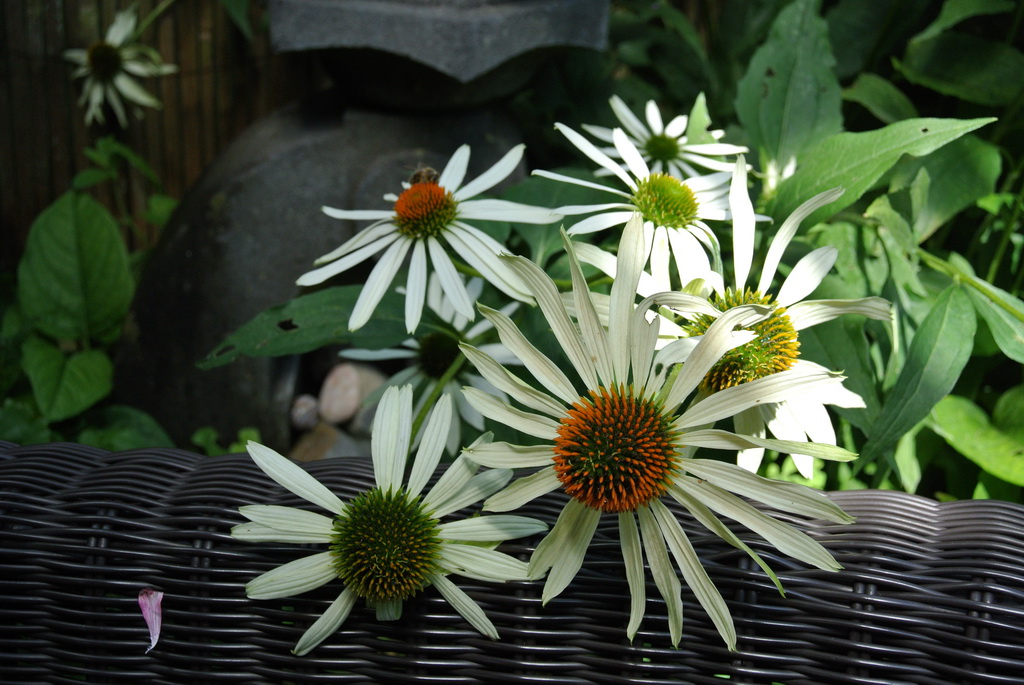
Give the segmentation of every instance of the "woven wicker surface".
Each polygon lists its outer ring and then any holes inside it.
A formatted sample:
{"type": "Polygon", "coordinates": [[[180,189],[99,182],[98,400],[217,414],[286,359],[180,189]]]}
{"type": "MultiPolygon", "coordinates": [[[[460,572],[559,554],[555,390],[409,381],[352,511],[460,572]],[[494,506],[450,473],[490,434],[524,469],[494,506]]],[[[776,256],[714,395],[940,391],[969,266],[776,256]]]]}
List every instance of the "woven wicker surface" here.
{"type": "MultiPolygon", "coordinates": [[[[432,588],[407,603],[401,622],[381,623],[360,603],[338,633],[304,658],[289,653],[297,638],[341,590],[335,583],[292,600],[247,600],[243,584],[262,572],[306,553],[299,546],[237,543],[227,533],[241,519],[236,507],[252,503],[304,504],[269,480],[243,455],[209,458],[173,449],[115,453],[69,444],[17,447],[0,441],[0,681],[31,683],[144,681],[148,683],[255,682],[625,683],[763,683],[1019,683],[1024,681],[1024,507],[997,501],[936,502],[905,494],[875,491],[833,493],[834,499],[859,520],[850,526],[801,521],[846,567],[838,574],[809,569],[775,553],[749,533],[742,535],[780,575],[788,594],[783,599],[760,569],[680,513],[684,528],[734,614],[740,651],[729,654],[701,608],[684,587],[684,637],[678,649],[670,647],[665,609],[652,583],[648,588],[647,616],[632,646],[624,637],[628,595],[612,516],[600,527],[580,575],[560,597],[541,607],[539,582],[496,585],[455,578],[485,609],[503,636],[499,642],[480,637],[432,588]],[[146,586],[164,590],[162,635],[156,648],[147,655],[148,634],[137,604],[137,591],[146,586]]],[[[342,459],[309,464],[309,471],[345,499],[370,486],[373,472],[368,462],[342,459]]],[[[520,512],[553,521],[564,500],[550,495],[520,512]]],[[[502,548],[525,558],[537,539],[502,548]]]]}

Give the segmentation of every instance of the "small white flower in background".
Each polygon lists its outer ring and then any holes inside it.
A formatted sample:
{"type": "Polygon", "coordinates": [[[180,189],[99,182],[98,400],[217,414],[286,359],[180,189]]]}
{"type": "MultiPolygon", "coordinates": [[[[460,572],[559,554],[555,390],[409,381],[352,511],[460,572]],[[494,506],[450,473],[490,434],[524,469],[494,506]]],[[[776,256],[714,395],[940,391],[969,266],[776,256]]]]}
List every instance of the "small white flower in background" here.
{"type": "Polygon", "coordinates": [[[138,593],[138,601],[142,615],[147,625],[150,637],[150,643],[145,652],[147,654],[157,645],[162,627],[162,600],[165,593],[149,588],[145,588],[138,593]]]}
{"type": "Polygon", "coordinates": [[[547,525],[522,516],[482,516],[442,523],[440,519],[497,492],[512,477],[509,470],[490,470],[477,474],[477,464],[463,457],[456,460],[426,494],[422,494],[440,459],[452,414],[450,398],[442,397],[429,416],[406,483],[403,479],[412,439],[411,387],[389,388],[382,398],[373,422],[371,449],[376,486],[345,503],[294,462],[257,443],[248,443],[249,455],[268,476],[298,496],[331,512],[329,517],[301,509],[271,505],[242,506],[238,511],[252,522],[235,526],[230,533],[235,539],[258,542],[325,543],[329,550],[301,558],[260,575],[245,586],[248,597],[256,599],[284,598],[310,591],[340,578],[345,588],[319,619],[302,635],[293,651],[300,656],[310,651],[339,628],[361,596],[381,621],[400,619],[404,601],[431,585],[478,631],[496,640],[498,632],[478,604],[446,577],[453,573],[477,579],[499,582],[529,579],[526,563],[477,543],[496,543],[544,531],[547,525]]]}
{"type": "Polygon", "coordinates": [[[374,221],[338,248],[315,261],[320,267],[301,276],[296,283],[301,286],[316,285],[359,264],[379,252],[384,251],[364,285],[348,323],[350,330],[356,330],[367,322],[411,251],[406,288],[405,317],[408,333],[415,331],[421,317],[427,285],[428,261],[439,278],[443,292],[457,312],[471,320],[475,317],[474,304],[458,274],[450,250],[488,282],[513,299],[529,302],[529,295],[498,257],[506,248],[469,222],[475,220],[549,224],[562,218],[549,209],[496,199],[472,199],[508,178],[522,159],[525,145],[517,145],[482,175],[463,185],[471,149],[465,144],[455,152],[439,175],[417,172],[400,195],[386,194],[384,199],[395,203],[391,210],[346,210],[322,207],[327,216],[340,219],[374,221]]]}
{"type": "MultiPolygon", "coordinates": [[[[726,275],[703,279],[707,300],[683,295],[675,297],[671,309],[687,321],[683,328],[691,337],[689,344],[694,344],[720,314],[741,305],[758,304],[774,308],[770,317],[747,328],[756,336],[749,342],[726,353],[710,371],[700,387],[703,393],[714,393],[790,369],[809,372],[825,372],[825,368],[811,361],[799,359],[799,331],[845,314],[854,314],[880,320],[890,319],[890,302],[878,297],[837,300],[804,300],[817,288],[835,263],[839,250],[831,246],[817,248],[800,259],[773,295],[772,284],[784,253],[805,217],[839,197],[843,191],[835,189],[819,194],[798,207],[781,225],[769,247],[756,288],[746,287],[754,255],[755,216],[746,186],[746,168],[741,157],[736,164],[730,196],[733,231],[733,285],[725,288],[726,275]]],[[[836,444],[836,435],[825,405],[853,408],[865,406],[861,397],[837,384],[810,389],[781,401],[765,402],[739,412],[733,419],[737,432],[763,437],[766,430],[779,439],[836,444]]],[[[738,463],[749,470],[757,471],[765,450],[759,446],[739,451],[738,463]]],[[[813,476],[813,458],[797,452],[792,454],[797,470],[806,478],[813,476]]],[[[703,273],[695,272],[681,279],[704,277],[703,273]]]]}
{"type": "Polygon", "coordinates": [[[805,445],[701,428],[763,402],[775,401],[840,381],[831,373],[783,373],[716,394],[680,409],[711,367],[728,350],[753,335],[733,335],[733,328],[760,320],[771,313],[767,307],[754,305],[723,313],[695,347],[671,346],[656,354],[658,324],[647,320],[650,299],[635,307],[637,281],[646,258],[639,215],[627,222],[618,251],[618,275],[611,285],[607,328],[602,324],[568,238],[562,233],[569,256],[576,321],[569,314],[553,281],[540,267],[521,257],[505,257],[532,292],[560,347],[585,387],[581,393],[559,365],[535,347],[506,316],[487,310],[506,347],[516,355],[537,382],[531,385],[482,352],[463,345],[467,355],[484,377],[514,400],[517,406],[472,388],[465,388],[466,397],[483,415],[535,438],[539,444],[517,445],[500,442],[470,446],[463,452],[479,463],[496,468],[533,468],[537,470],[486,500],[484,510],[509,511],[559,488],[571,497],[554,526],[530,558],[530,573],[539,576],[550,569],[541,597],[545,603],[560,594],[576,576],[603,513],[615,514],[632,601],[627,636],[634,638],[645,611],[644,555],[667,607],[672,644],[681,640],[682,604],[677,569],[710,616],[728,646],[735,649],[736,635],[729,609],[700,562],[675,516],[662,500],[667,495],[727,542],[748,552],[770,575],[761,558],[716,518],[718,513],[742,523],[791,556],[825,570],[839,567],[830,554],[809,536],[752,507],[737,495],[754,498],[779,510],[845,523],[851,519],[821,493],[799,485],[763,479],[727,462],[691,458],[696,448],[733,449],[758,446],[788,452],[797,446],[824,458],[847,460],[854,455],[831,445],[805,445]]]}
{"type": "MultiPolygon", "coordinates": [[[[158,52],[151,47],[131,42],[137,38],[135,34],[137,21],[135,7],[117,13],[104,38],[87,49],[68,49],[63,52],[65,59],[79,66],[73,73],[72,78],[85,78],[80,105],[86,105],[86,125],[95,120],[102,124],[105,120],[103,104],[109,104],[122,128],[128,126],[124,100],[137,105],[160,109],[161,103],[141,87],[134,77],[151,77],[174,73],[179,69],[174,65],[164,64],[158,52]]],[[[136,109],[136,113],[141,117],[141,110],[136,109]]]]}
{"type": "MultiPolygon", "coordinates": [[[[453,421],[446,445],[449,454],[456,454],[464,444],[461,438],[463,422],[479,432],[484,432],[484,419],[464,398],[461,387],[466,384],[493,393],[499,393],[493,386],[470,368],[463,366],[447,379],[445,375],[462,354],[458,346],[461,341],[478,344],[481,349],[504,364],[516,364],[519,360],[498,342],[479,344],[480,339],[493,330],[493,325],[486,319],[473,323],[454,309],[450,301],[444,296],[436,275],[432,274],[429,280],[426,304],[448,328],[442,329],[434,326],[421,336],[404,340],[399,347],[379,350],[347,349],[340,351],[340,356],[353,360],[374,362],[402,359],[409,360],[409,366],[388,379],[380,389],[366,398],[366,404],[372,404],[387,387],[410,384],[418,400],[413,412],[418,412],[438,382],[445,381],[443,392],[454,400],[461,421],[453,421]]],[[[466,286],[467,291],[473,301],[479,299],[483,286],[483,280],[473,277],[466,286]]],[[[518,307],[520,303],[512,302],[501,308],[501,313],[510,316],[518,307]]]]}
{"type": "MultiPolygon", "coordinates": [[[[711,139],[716,142],[690,142],[696,136],[687,126],[699,116],[706,119],[707,113],[702,94],[696,102],[692,116],[678,115],[665,124],[658,106],[653,100],[647,102],[645,108],[645,121],[641,121],[618,96],[612,96],[609,102],[614,113],[632,144],[636,147],[655,173],[665,173],[680,179],[701,175],[704,171],[698,171],[695,166],[712,171],[732,171],[733,162],[721,158],[747,152],[746,147],[718,142],[724,135],[724,130],[711,130],[697,133],[702,137],[711,139]]],[[[584,123],[583,128],[597,139],[608,144],[613,144],[614,140],[612,129],[584,123]]],[[[602,150],[606,154],[614,159],[623,159],[617,148],[613,146],[602,150]]],[[[597,175],[610,175],[611,171],[604,168],[597,170],[597,175]]]]}

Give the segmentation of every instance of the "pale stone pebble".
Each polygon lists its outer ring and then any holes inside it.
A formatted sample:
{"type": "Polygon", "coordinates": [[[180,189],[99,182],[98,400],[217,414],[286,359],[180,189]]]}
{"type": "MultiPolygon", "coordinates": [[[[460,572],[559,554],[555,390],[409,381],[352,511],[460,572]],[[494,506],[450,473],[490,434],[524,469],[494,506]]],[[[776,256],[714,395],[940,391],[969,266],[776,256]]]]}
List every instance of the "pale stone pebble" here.
{"type": "Polygon", "coordinates": [[[319,409],[319,403],[316,397],[310,394],[300,394],[294,398],[290,413],[291,424],[296,430],[303,431],[311,430],[320,422],[319,409]]]}
{"type": "Polygon", "coordinates": [[[385,381],[384,375],[372,366],[350,362],[343,362],[334,366],[325,378],[319,394],[319,415],[325,422],[333,424],[342,424],[350,420],[359,411],[364,399],[385,381]]]}

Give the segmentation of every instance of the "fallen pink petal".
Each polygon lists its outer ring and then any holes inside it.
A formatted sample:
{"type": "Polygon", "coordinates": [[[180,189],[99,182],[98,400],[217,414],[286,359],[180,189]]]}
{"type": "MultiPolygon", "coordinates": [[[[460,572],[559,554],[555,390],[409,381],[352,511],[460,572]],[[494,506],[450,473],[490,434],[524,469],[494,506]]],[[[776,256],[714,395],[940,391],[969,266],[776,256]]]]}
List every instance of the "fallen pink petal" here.
{"type": "Polygon", "coordinates": [[[139,592],[138,599],[143,616],[149,629],[150,637],[150,644],[146,651],[147,654],[155,647],[159,639],[162,620],[162,600],[165,593],[149,588],[145,588],[139,592]]]}

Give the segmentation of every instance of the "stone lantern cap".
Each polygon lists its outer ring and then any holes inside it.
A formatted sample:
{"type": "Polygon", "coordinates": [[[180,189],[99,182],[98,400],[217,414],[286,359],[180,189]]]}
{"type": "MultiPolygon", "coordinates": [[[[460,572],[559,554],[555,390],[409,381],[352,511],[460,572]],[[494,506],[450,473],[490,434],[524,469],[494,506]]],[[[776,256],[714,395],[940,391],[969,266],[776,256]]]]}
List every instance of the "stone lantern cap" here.
{"type": "Polygon", "coordinates": [[[352,48],[368,48],[396,54],[426,65],[462,83],[467,83],[515,57],[538,48],[553,47],[582,47],[602,50],[606,47],[609,0],[269,0],[271,43],[278,52],[352,48]]]}

